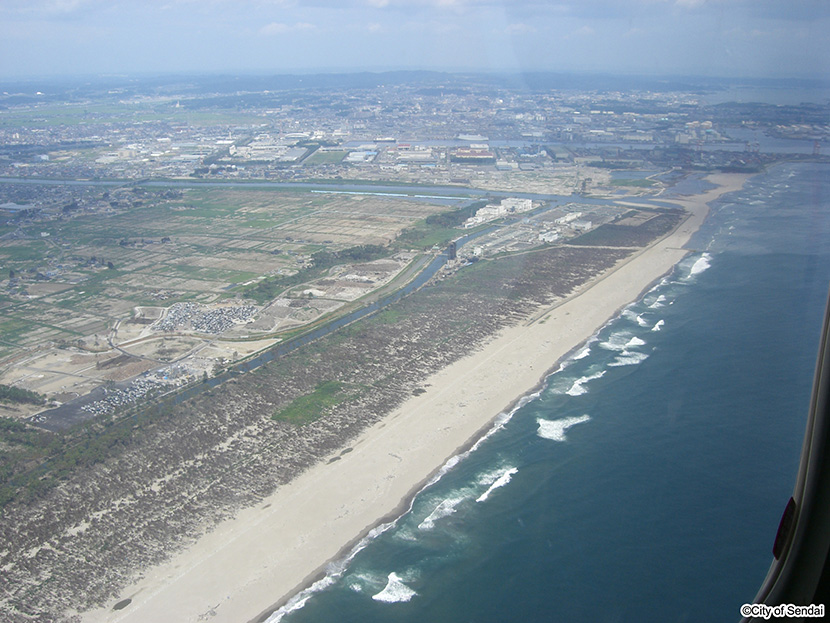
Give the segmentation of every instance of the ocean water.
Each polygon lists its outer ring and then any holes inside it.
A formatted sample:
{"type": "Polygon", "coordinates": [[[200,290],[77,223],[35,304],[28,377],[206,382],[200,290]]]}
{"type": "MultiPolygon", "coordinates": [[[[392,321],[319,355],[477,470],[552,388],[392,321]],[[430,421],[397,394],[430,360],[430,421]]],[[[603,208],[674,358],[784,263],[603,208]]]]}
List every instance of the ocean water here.
{"type": "Polygon", "coordinates": [[[830,166],[784,163],[752,179],[743,191],[723,197],[689,247],[697,249],[674,272],[615,318],[547,380],[546,387],[496,423],[492,431],[469,452],[448,462],[440,476],[413,500],[410,512],[376,530],[323,580],[271,616],[270,622],[509,621],[598,622],[736,621],[742,603],[751,602],[771,563],[771,547],[781,513],[792,491],[802,443],[822,317],[830,281],[830,166]]]}

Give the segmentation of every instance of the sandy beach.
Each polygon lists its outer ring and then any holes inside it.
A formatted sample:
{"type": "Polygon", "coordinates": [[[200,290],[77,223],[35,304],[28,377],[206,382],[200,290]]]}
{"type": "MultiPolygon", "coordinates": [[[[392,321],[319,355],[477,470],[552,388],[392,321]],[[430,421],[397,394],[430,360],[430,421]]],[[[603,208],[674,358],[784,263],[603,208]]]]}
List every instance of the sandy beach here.
{"type": "Polygon", "coordinates": [[[186,623],[205,620],[239,623],[258,620],[323,573],[328,562],[343,556],[357,540],[385,519],[399,515],[413,494],[451,457],[489,428],[495,418],[540,384],[555,365],[665,274],[688,253],[683,247],[708,214],[708,203],[743,186],[748,175],[718,174],[706,178],[718,187],[701,195],[670,200],[688,210],[689,216],[674,232],[587,283],[563,301],[536,311],[530,318],[499,333],[483,347],[431,376],[426,382],[426,392],[412,398],[380,422],[364,431],[350,446],[281,487],[259,505],[240,512],[163,565],[147,570],[143,578],[123,591],[107,608],[85,613],[81,619],[89,623],[118,622],[143,623],[149,621],[186,623]],[[119,610],[112,609],[116,602],[129,599],[130,603],[119,610]]]}

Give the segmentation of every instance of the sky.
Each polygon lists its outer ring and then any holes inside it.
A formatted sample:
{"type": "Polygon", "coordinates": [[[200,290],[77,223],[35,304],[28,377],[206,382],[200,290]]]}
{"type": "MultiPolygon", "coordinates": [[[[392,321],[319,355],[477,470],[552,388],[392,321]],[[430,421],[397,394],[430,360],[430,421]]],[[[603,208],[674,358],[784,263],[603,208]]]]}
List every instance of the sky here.
{"type": "Polygon", "coordinates": [[[250,73],[261,74],[421,69],[451,71],[538,71],[741,77],[830,77],[830,0],[0,0],[0,75],[2,79],[66,75],[124,75],[166,73],[250,73]]]}

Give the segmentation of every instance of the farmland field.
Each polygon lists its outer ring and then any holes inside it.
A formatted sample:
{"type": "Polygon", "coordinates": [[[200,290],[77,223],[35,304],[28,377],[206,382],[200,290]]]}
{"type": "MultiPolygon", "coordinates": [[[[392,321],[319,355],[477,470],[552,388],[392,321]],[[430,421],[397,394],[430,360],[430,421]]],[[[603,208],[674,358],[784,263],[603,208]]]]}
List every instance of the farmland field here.
{"type": "MultiPolygon", "coordinates": [[[[167,362],[172,358],[159,356],[154,350],[132,345],[132,340],[151,339],[146,329],[154,320],[138,318],[138,329],[130,324],[142,306],[168,308],[176,303],[190,302],[206,313],[210,308],[249,305],[247,291],[262,279],[292,275],[312,265],[311,255],[322,250],[332,253],[363,245],[385,246],[394,242],[402,230],[447,207],[403,198],[242,188],[144,189],[140,187],[103,191],[99,210],[66,218],[64,213],[21,226],[0,241],[0,258],[6,290],[1,301],[4,316],[0,324],[0,380],[11,381],[9,364],[22,361],[25,373],[13,372],[19,386],[66,391],[106,378],[96,367],[83,373],[52,364],[45,367],[40,355],[63,347],[113,355],[115,346],[146,361],[167,362]]],[[[352,289],[332,286],[315,292],[331,292],[331,302],[323,300],[312,306],[278,307],[262,315],[262,321],[249,320],[251,330],[296,326],[340,305],[372,286],[357,284],[352,289]]],[[[250,349],[229,347],[224,355],[230,360],[250,349]]],[[[230,339],[248,339],[247,330],[230,331],[230,339]]],[[[289,294],[285,288],[276,290],[275,295],[303,296],[302,288],[289,294]]],[[[383,271],[384,279],[392,277],[397,269],[383,271]]]]}

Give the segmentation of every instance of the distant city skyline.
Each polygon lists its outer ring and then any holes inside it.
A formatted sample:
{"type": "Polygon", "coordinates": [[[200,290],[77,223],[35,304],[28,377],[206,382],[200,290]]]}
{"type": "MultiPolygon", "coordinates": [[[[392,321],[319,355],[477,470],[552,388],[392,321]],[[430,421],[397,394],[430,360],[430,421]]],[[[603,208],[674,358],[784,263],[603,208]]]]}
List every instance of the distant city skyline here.
{"type": "Polygon", "coordinates": [[[0,79],[68,75],[160,73],[298,73],[422,69],[446,71],[538,71],[597,72],[648,75],[702,75],[728,77],[825,77],[830,75],[830,3],[817,0],[435,0],[4,0],[0,5],[0,79]]]}

